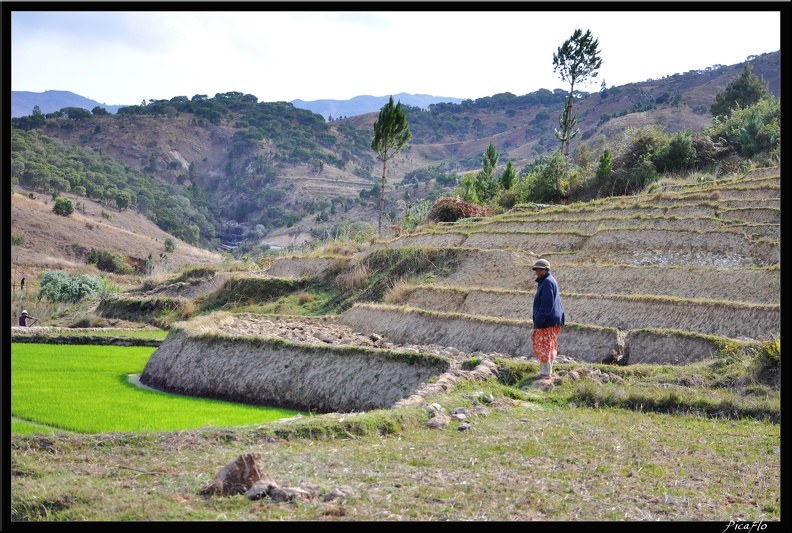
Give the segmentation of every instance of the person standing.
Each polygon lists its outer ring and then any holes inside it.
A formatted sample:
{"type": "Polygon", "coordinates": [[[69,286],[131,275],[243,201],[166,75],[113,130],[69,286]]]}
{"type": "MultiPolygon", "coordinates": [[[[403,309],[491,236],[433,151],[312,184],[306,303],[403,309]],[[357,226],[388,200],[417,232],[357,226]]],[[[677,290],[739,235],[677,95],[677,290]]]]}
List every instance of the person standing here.
{"type": "Polygon", "coordinates": [[[532,340],[534,355],[540,362],[540,371],[537,379],[549,379],[552,373],[552,365],[557,355],[557,341],[561,328],[565,322],[565,316],[557,282],[550,272],[550,263],[544,259],[540,259],[531,267],[536,276],[535,281],[538,285],[533,304],[533,327],[532,340]]]}
{"type": "Polygon", "coordinates": [[[19,318],[19,325],[23,327],[28,327],[29,325],[27,322],[28,319],[32,319],[34,323],[38,321],[38,318],[31,316],[29,316],[27,311],[23,310],[19,318]]]}
{"type": "Polygon", "coordinates": [[[26,277],[24,275],[21,279],[21,284],[20,286],[21,290],[24,290],[25,288],[26,277]]]}

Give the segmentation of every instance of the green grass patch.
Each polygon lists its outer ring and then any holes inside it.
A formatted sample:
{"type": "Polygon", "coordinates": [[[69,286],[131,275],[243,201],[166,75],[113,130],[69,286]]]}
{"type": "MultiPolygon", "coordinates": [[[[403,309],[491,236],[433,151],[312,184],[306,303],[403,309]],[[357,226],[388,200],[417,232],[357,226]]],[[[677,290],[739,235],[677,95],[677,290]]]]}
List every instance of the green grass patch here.
{"type": "MultiPolygon", "coordinates": [[[[130,329],[122,330],[109,328],[107,329],[94,329],[89,331],[73,330],[75,329],[59,330],[55,329],[40,334],[49,338],[67,338],[72,339],[93,338],[97,337],[104,338],[152,340],[162,341],[167,337],[168,331],[160,329],[142,329],[136,330],[130,329]]],[[[25,336],[25,333],[16,333],[15,336],[25,336]]]]}
{"type": "Polygon", "coordinates": [[[472,428],[461,432],[453,420],[445,431],[425,428],[428,410],[416,407],[368,413],[326,415],[266,425],[145,434],[11,436],[11,521],[273,521],[616,521],[620,522],[677,521],[780,520],[780,426],[753,420],[728,420],[600,408],[541,406],[533,402],[504,407],[491,380],[433,399],[446,410],[472,405],[476,398],[490,408],[468,420],[472,428]],[[242,496],[204,498],[198,493],[226,463],[244,452],[261,451],[260,469],[282,485],[310,484],[325,493],[335,487],[351,487],[352,493],[343,500],[279,503],[269,500],[251,501],[242,496]]]}
{"type": "Polygon", "coordinates": [[[233,277],[225,283],[222,289],[200,303],[200,312],[204,313],[222,309],[241,308],[272,302],[284,296],[300,291],[305,288],[307,282],[276,278],[240,277],[233,277]]]}
{"type": "Polygon", "coordinates": [[[326,284],[322,284],[282,296],[275,300],[248,307],[242,307],[238,311],[266,314],[274,314],[298,316],[312,316],[332,314],[333,310],[330,305],[334,298],[338,296],[339,291],[331,289],[326,284]]]}
{"type": "Polygon", "coordinates": [[[12,343],[11,384],[12,414],[20,422],[43,424],[54,428],[82,433],[98,433],[114,431],[132,431],[143,432],[177,430],[214,426],[236,426],[262,423],[294,416],[298,411],[254,406],[168,394],[139,387],[129,381],[129,376],[141,373],[154,350],[150,347],[128,347],[77,345],[64,346],[41,344],[12,343]]]}

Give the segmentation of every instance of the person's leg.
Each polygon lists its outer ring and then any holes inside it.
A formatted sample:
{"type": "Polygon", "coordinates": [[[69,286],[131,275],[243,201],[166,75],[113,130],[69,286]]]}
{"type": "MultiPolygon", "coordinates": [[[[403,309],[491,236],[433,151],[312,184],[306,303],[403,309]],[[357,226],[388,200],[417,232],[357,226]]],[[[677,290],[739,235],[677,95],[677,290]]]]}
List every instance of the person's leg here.
{"type": "Polygon", "coordinates": [[[548,373],[551,374],[552,372],[552,366],[558,354],[558,337],[562,326],[559,325],[548,328],[549,344],[549,352],[548,363],[549,361],[548,373]]]}
{"type": "Polygon", "coordinates": [[[550,364],[551,364],[550,359],[552,351],[552,347],[549,343],[550,337],[549,339],[547,328],[539,328],[533,330],[532,340],[534,355],[540,362],[540,366],[539,377],[541,378],[549,376],[551,371],[550,364]]]}

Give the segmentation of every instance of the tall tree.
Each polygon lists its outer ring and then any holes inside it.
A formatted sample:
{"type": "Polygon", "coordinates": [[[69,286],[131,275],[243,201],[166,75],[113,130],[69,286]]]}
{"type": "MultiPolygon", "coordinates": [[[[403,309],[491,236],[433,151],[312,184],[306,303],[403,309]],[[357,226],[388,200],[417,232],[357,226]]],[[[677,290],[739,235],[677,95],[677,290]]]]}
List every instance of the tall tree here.
{"type": "Polygon", "coordinates": [[[516,170],[514,167],[511,159],[509,159],[507,163],[506,167],[500,176],[499,181],[500,188],[506,190],[510,190],[516,180],[516,170]]]}
{"type": "Polygon", "coordinates": [[[560,138],[565,157],[569,155],[569,144],[572,136],[570,133],[574,126],[573,122],[576,117],[572,114],[575,85],[585,82],[596,77],[602,64],[602,60],[599,55],[599,44],[598,39],[594,39],[589,29],[584,34],[581,29],[576,29],[573,34],[553,55],[554,72],[557,72],[562,80],[570,84],[569,100],[565,108],[566,119],[565,124],[562,128],[563,132],[560,138]]]}
{"type": "Polygon", "coordinates": [[[478,179],[482,193],[479,198],[482,200],[488,200],[496,194],[499,186],[498,180],[495,176],[495,172],[499,158],[499,153],[493,143],[490,142],[482,158],[482,170],[479,175],[478,179]]]}
{"type": "Polygon", "coordinates": [[[488,180],[492,180],[494,176],[494,172],[499,159],[499,154],[493,143],[489,143],[487,148],[482,157],[482,171],[488,180]]]}
{"type": "Polygon", "coordinates": [[[744,109],[758,102],[763,99],[768,99],[771,95],[764,80],[753,74],[751,64],[746,61],[743,72],[727,84],[724,90],[717,93],[713,104],[710,109],[711,114],[715,117],[722,116],[729,116],[735,109],[739,108],[744,109]]]}
{"type": "Polygon", "coordinates": [[[380,111],[378,118],[374,124],[374,138],[370,147],[376,151],[383,164],[382,178],[380,194],[378,234],[382,234],[381,228],[384,209],[387,162],[406,146],[412,137],[406,116],[399,101],[395,106],[392,95],[387,103],[380,111]]]}
{"type": "Polygon", "coordinates": [[[579,134],[580,130],[575,128],[577,124],[577,115],[573,115],[570,119],[572,103],[571,98],[566,102],[564,110],[559,117],[559,125],[560,129],[555,129],[555,135],[557,139],[561,141],[562,150],[566,147],[565,155],[569,155],[569,142],[579,134]]]}
{"type": "Polygon", "coordinates": [[[38,105],[34,105],[30,121],[30,128],[37,128],[42,127],[46,123],[45,116],[41,109],[38,105]]]}

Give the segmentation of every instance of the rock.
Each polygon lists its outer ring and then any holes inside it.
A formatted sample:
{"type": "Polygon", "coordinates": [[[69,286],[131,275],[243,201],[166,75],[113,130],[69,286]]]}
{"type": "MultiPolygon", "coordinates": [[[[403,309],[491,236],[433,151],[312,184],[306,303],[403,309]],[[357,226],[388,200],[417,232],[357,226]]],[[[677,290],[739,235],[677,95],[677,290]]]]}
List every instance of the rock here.
{"type": "Polygon", "coordinates": [[[444,430],[450,422],[450,417],[442,413],[435,413],[433,417],[425,423],[426,426],[433,429],[439,429],[444,430]]]}
{"type": "Polygon", "coordinates": [[[278,502],[290,502],[296,499],[307,501],[314,499],[312,493],[306,490],[298,488],[274,486],[269,492],[269,495],[272,500],[278,502]]]}
{"type": "Polygon", "coordinates": [[[489,415],[489,409],[485,406],[481,404],[477,404],[475,407],[477,416],[483,416],[485,417],[489,415]]]}
{"type": "Polygon", "coordinates": [[[326,502],[338,499],[345,499],[354,495],[354,491],[350,487],[346,486],[340,487],[335,487],[327,493],[321,497],[321,501],[326,502]]]}
{"type": "Polygon", "coordinates": [[[246,498],[252,501],[259,500],[263,498],[268,497],[271,489],[277,486],[273,483],[269,481],[257,481],[243,494],[246,498]]]}
{"type": "Polygon", "coordinates": [[[440,404],[436,403],[431,403],[433,404],[429,404],[429,410],[433,413],[441,413],[445,411],[445,410],[440,404]]]}
{"type": "Polygon", "coordinates": [[[469,423],[460,423],[457,429],[460,431],[465,431],[469,430],[471,426],[470,425],[469,423]]]}
{"type": "Polygon", "coordinates": [[[227,496],[246,493],[255,483],[260,481],[271,482],[271,480],[261,472],[258,462],[261,456],[259,453],[246,453],[239,456],[224,466],[215,476],[212,482],[201,490],[200,494],[204,496],[217,494],[227,496]]]}
{"type": "Polygon", "coordinates": [[[469,418],[470,414],[467,409],[462,407],[458,407],[451,410],[450,414],[452,419],[459,421],[463,421],[469,418]]]}

